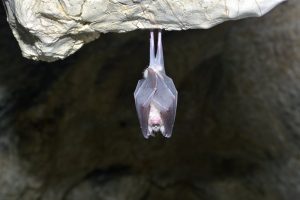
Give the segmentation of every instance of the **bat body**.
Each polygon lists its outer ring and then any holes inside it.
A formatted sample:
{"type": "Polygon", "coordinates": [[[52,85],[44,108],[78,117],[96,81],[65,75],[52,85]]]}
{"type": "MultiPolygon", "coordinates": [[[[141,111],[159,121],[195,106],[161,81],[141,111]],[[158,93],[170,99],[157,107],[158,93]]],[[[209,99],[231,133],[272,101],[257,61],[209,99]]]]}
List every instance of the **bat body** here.
{"type": "Polygon", "coordinates": [[[161,132],[163,136],[167,137],[167,138],[171,137],[176,114],[177,102],[177,98],[178,94],[172,79],[165,74],[163,53],[161,35],[161,30],[158,34],[157,51],[155,56],[154,43],[154,34],[152,30],[150,33],[150,63],[148,67],[144,72],[144,79],[139,80],[136,88],[134,94],[135,102],[139,120],[143,135],[147,139],[151,136],[155,136],[155,133],[161,132]]]}

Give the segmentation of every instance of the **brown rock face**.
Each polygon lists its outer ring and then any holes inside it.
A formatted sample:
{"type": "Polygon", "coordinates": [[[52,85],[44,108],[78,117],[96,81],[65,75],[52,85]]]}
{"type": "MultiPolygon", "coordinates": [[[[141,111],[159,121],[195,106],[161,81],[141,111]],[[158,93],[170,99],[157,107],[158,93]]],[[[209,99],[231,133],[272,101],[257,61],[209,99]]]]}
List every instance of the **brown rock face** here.
{"type": "Polygon", "coordinates": [[[177,32],[164,32],[164,39],[166,72],[172,77],[179,92],[177,117],[172,138],[168,140],[161,137],[145,140],[141,134],[134,105],[133,94],[137,81],[141,78],[143,69],[148,65],[148,31],[139,31],[123,34],[106,34],[97,41],[88,45],[74,55],[65,60],[54,63],[37,63],[23,59],[4,17],[1,18],[0,45],[1,54],[0,93],[0,200],[90,200],[111,199],[150,200],[154,199],[169,200],[179,199],[228,200],[292,200],[300,198],[300,162],[299,158],[300,138],[300,2],[293,0],[285,3],[263,18],[251,19],[223,24],[210,30],[177,32]]]}

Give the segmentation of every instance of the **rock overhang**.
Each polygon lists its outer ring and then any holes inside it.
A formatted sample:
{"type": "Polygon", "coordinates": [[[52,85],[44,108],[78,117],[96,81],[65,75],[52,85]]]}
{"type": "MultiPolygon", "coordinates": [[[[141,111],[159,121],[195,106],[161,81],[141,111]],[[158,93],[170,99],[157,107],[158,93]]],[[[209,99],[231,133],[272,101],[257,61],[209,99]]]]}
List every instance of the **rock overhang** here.
{"type": "Polygon", "coordinates": [[[78,50],[85,44],[98,38],[101,33],[114,32],[125,32],[140,29],[155,29],[176,30],[199,29],[207,29],[228,20],[235,20],[250,17],[260,17],[285,0],[179,0],[109,0],[50,0],[46,1],[32,0],[4,0],[4,4],[7,12],[7,18],[14,35],[18,42],[24,57],[35,60],[41,60],[50,62],[60,59],[64,59],[78,50]]]}

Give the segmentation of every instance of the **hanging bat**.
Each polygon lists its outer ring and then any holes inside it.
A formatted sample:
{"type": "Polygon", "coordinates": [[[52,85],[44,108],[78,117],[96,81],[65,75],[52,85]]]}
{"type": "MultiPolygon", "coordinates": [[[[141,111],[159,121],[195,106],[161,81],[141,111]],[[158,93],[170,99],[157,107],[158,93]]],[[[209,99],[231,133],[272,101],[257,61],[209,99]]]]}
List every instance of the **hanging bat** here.
{"type": "Polygon", "coordinates": [[[136,108],[139,120],[143,135],[147,139],[151,136],[155,136],[156,133],[160,132],[163,136],[168,138],[172,136],[172,131],[175,120],[177,104],[177,98],[178,94],[172,79],[165,74],[163,52],[162,42],[161,35],[162,35],[161,31],[158,32],[157,51],[155,56],[154,41],[154,34],[152,30],[150,33],[150,63],[148,68],[144,72],[144,79],[139,80],[136,88],[134,94],[136,108]]]}

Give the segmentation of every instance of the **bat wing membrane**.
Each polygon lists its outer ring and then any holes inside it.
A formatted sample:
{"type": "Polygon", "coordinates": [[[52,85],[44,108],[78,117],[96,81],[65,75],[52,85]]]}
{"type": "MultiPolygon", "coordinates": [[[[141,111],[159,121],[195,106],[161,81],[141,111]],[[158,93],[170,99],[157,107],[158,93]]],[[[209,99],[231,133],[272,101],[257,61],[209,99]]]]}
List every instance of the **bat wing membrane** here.
{"type": "Polygon", "coordinates": [[[151,76],[148,76],[148,77],[139,81],[135,91],[134,94],[135,102],[139,120],[144,137],[147,138],[149,137],[148,130],[148,121],[150,109],[150,105],[151,101],[156,89],[156,81],[155,77],[151,76]]]}
{"type": "Polygon", "coordinates": [[[153,100],[153,101],[155,105],[160,111],[162,119],[164,123],[165,128],[165,132],[163,133],[165,137],[171,137],[173,126],[175,121],[177,102],[177,91],[173,82],[170,78],[165,75],[161,77],[158,76],[157,83],[157,89],[154,95],[153,100]]]}

